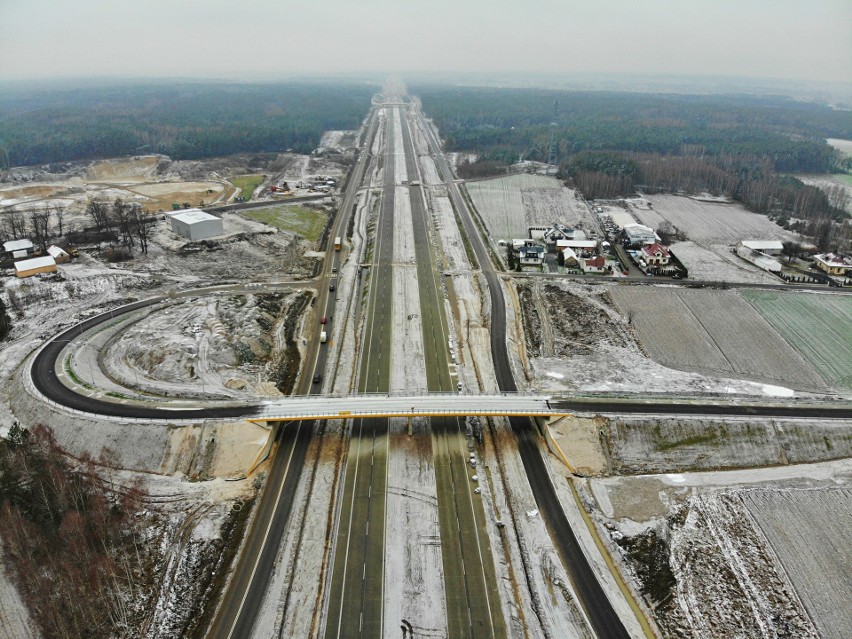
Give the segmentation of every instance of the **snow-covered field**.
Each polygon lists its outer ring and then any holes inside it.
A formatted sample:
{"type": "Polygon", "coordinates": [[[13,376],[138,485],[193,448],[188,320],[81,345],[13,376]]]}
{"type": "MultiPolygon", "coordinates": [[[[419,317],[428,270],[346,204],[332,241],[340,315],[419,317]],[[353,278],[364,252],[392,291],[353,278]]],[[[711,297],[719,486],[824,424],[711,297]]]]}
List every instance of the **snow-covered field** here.
{"type": "Polygon", "coordinates": [[[813,368],[753,307],[734,291],[698,290],[652,287],[622,287],[612,288],[612,295],[623,315],[630,317],[641,343],[654,360],[666,366],[710,375],[739,377],[806,390],[827,390],[825,383],[813,368]]]}
{"type": "Polygon", "coordinates": [[[560,218],[549,220],[549,224],[560,221],[562,216],[567,220],[574,219],[576,214],[573,208],[572,193],[568,188],[565,196],[554,196],[546,199],[542,196],[531,195],[526,199],[531,206],[538,205],[538,209],[526,207],[523,196],[523,189],[564,189],[556,178],[525,174],[519,174],[511,176],[466,183],[466,187],[471,198],[492,239],[501,239],[524,238],[528,236],[527,227],[534,224],[530,220],[533,215],[536,219],[550,211],[562,211],[560,218]]]}
{"type": "Polygon", "coordinates": [[[782,282],[778,277],[763,270],[741,258],[734,253],[731,246],[723,245],[714,245],[704,246],[691,241],[674,242],[671,246],[672,253],[688,270],[690,279],[715,282],[721,281],[760,284],[778,284],[782,282]]]}
{"type": "Polygon", "coordinates": [[[740,205],[702,201],[687,197],[670,195],[653,195],[646,198],[651,204],[651,208],[632,207],[631,212],[644,225],[657,229],[663,221],[668,221],[686,235],[687,239],[700,243],[733,245],[742,240],[796,240],[795,235],[772,222],[766,216],[750,212],[740,205]]]}
{"type": "Polygon", "coordinates": [[[828,138],[826,141],[828,144],[837,149],[848,155],[852,155],[852,140],[838,139],[832,138],[828,138]]]}
{"type": "Polygon", "coordinates": [[[759,489],[743,491],[741,497],[749,512],[765,535],[818,629],[820,636],[826,639],[840,639],[847,637],[852,624],[852,610],[848,604],[852,599],[852,513],[852,490],[848,488],[832,489],[759,489]]]}
{"type": "Polygon", "coordinates": [[[852,467],[845,461],[782,468],[596,479],[580,483],[582,498],[633,588],[640,592],[652,610],[664,637],[791,637],[844,636],[850,622],[847,600],[850,592],[848,561],[850,503],[848,489],[852,467]]]}

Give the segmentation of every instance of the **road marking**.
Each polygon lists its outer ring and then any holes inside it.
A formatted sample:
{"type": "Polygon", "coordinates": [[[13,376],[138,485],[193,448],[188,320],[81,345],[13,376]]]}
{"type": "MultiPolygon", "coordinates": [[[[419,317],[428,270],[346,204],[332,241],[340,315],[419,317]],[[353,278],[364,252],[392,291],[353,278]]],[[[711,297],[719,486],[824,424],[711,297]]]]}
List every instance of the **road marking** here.
{"type": "MultiPolygon", "coordinates": [[[[278,493],[276,497],[275,504],[260,546],[261,550],[265,547],[271,527],[278,509],[286,478],[289,473],[289,468],[295,451],[298,434],[297,432],[293,443],[284,472],[282,480],[279,484],[278,493]]],[[[227,636],[230,639],[238,622],[250,588],[246,588],[238,608],[233,622],[227,636]]],[[[254,581],[254,577],[260,562],[261,552],[258,552],[250,574],[248,583],[249,585],[254,581]]],[[[300,429],[303,427],[302,421],[297,428],[300,429]]]]}

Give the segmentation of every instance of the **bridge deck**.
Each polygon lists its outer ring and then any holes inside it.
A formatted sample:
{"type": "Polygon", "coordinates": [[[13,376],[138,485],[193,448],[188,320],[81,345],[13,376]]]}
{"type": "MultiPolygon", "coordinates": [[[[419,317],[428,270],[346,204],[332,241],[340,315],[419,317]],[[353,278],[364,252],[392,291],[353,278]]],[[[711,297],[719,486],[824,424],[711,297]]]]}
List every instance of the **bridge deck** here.
{"type": "Polygon", "coordinates": [[[417,396],[366,395],[339,397],[318,396],[302,397],[292,397],[267,403],[259,415],[248,420],[254,422],[329,419],[408,417],[453,417],[476,416],[486,417],[507,416],[532,416],[546,418],[567,415],[567,411],[550,406],[548,397],[505,394],[495,395],[430,394],[417,396]]]}

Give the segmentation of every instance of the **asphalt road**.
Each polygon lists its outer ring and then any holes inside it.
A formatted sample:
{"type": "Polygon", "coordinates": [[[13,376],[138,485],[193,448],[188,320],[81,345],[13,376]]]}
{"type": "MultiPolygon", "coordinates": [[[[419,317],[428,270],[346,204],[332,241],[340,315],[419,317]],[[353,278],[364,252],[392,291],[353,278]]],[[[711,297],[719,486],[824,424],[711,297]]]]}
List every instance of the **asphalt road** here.
{"type": "MultiPolygon", "coordinates": [[[[529,419],[511,418],[510,424],[517,437],[521,457],[540,511],[563,561],[576,593],[596,635],[601,638],[628,639],[629,635],[594,574],[561,507],[537,444],[534,427],[529,419]]],[[[499,387],[503,392],[513,392],[517,390],[511,369],[506,342],[506,318],[503,293],[497,273],[493,269],[485,247],[454,181],[450,169],[430,128],[423,122],[440,171],[448,185],[448,189],[487,282],[491,300],[491,347],[493,361],[499,387]]]]}
{"type": "MultiPolygon", "coordinates": [[[[268,588],[283,535],[288,526],[295,493],[314,430],[314,422],[299,422],[277,426],[276,442],[271,455],[270,469],[257,505],[252,525],[246,534],[244,546],[209,633],[211,637],[241,638],[250,636],[268,588]]],[[[339,213],[332,226],[327,244],[331,259],[324,262],[321,282],[329,281],[333,269],[339,268],[341,253],[333,250],[333,237],[344,235],[369,159],[368,153],[376,130],[375,118],[373,113],[368,128],[366,145],[350,175],[339,213]]],[[[302,394],[317,394],[321,392],[321,385],[312,383],[313,374],[324,373],[329,345],[319,343],[320,324],[316,326],[315,335],[305,355],[306,365],[297,389],[302,394]]],[[[336,292],[330,292],[327,286],[321,285],[317,304],[318,316],[333,314],[336,301],[336,292]]]]}
{"type": "MultiPolygon", "coordinates": [[[[438,509],[449,635],[453,637],[505,637],[507,633],[501,607],[493,559],[484,523],[485,516],[480,497],[474,493],[467,458],[466,429],[462,420],[455,418],[431,418],[433,458],[437,483],[438,509]]],[[[427,384],[429,392],[449,392],[454,390],[450,372],[449,333],[439,272],[434,263],[422,186],[410,186],[410,196],[427,384]]],[[[401,120],[407,172],[411,183],[418,176],[417,161],[408,118],[405,111],[401,120]]]]}
{"type": "MultiPolygon", "coordinates": [[[[354,637],[381,637],[383,628],[385,515],[387,491],[388,424],[386,419],[358,419],[353,423],[346,465],[326,618],[325,637],[331,639],[354,637]]],[[[382,197],[375,235],[363,349],[360,355],[358,392],[387,392],[389,388],[392,338],[394,198],[394,137],[393,116],[395,109],[386,108],[382,197]]]]}

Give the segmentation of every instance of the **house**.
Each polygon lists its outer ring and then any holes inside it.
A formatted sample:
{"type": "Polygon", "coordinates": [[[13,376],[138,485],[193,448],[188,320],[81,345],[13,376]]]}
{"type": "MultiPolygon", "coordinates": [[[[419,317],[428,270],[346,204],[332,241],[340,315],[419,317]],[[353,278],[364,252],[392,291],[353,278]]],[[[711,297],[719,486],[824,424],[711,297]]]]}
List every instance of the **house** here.
{"type": "Polygon", "coordinates": [[[660,242],[660,237],[649,227],[639,224],[628,224],[624,226],[624,236],[628,243],[632,246],[648,245],[660,242]]]}
{"type": "Polygon", "coordinates": [[[172,231],[190,240],[196,241],[213,237],[224,234],[222,219],[207,213],[199,209],[187,209],[181,211],[167,214],[171,221],[172,231]]]}
{"type": "Polygon", "coordinates": [[[525,238],[518,239],[516,238],[511,240],[513,250],[517,252],[520,248],[525,247],[536,246],[537,242],[533,239],[525,238]]]}
{"type": "Polygon", "coordinates": [[[781,241],[775,240],[744,240],[739,243],[739,245],[747,249],[753,250],[768,255],[780,255],[783,249],[783,245],[781,241]]]}
{"type": "Polygon", "coordinates": [[[68,253],[58,246],[53,245],[49,247],[48,246],[47,251],[50,256],[54,258],[54,259],[57,264],[71,262],[71,257],[68,253]]]}
{"type": "Polygon", "coordinates": [[[644,246],[640,251],[640,255],[649,266],[665,266],[669,264],[670,260],[670,253],[668,248],[658,243],[655,243],[644,246]]]}
{"type": "Polygon", "coordinates": [[[545,251],[544,247],[538,246],[524,246],[519,248],[519,261],[521,266],[539,266],[543,264],[545,256],[545,251]]]}
{"type": "Polygon", "coordinates": [[[598,256],[591,258],[579,259],[581,270],[586,274],[591,273],[602,273],[607,270],[606,263],[606,259],[602,256],[598,256]]]}
{"type": "Polygon", "coordinates": [[[585,240],[586,236],[585,232],[579,229],[564,226],[558,223],[554,223],[551,227],[541,226],[534,226],[528,227],[528,234],[531,239],[536,239],[543,240],[545,244],[552,246],[559,240],[585,240]]]}
{"type": "Polygon", "coordinates": [[[830,275],[839,275],[843,276],[848,274],[852,269],[852,261],[848,258],[832,253],[825,253],[827,254],[815,255],[814,258],[815,266],[830,275]]]}
{"type": "Polygon", "coordinates": [[[57,270],[56,262],[53,257],[46,256],[15,262],[15,270],[18,278],[23,278],[30,277],[39,273],[56,272],[57,270]]]}
{"type": "Polygon", "coordinates": [[[32,242],[28,239],[21,239],[4,242],[3,246],[3,252],[14,259],[24,258],[30,255],[34,252],[34,247],[32,242]]]}

